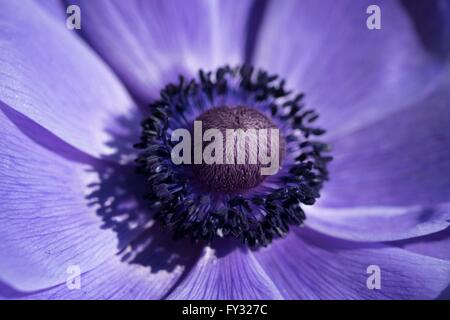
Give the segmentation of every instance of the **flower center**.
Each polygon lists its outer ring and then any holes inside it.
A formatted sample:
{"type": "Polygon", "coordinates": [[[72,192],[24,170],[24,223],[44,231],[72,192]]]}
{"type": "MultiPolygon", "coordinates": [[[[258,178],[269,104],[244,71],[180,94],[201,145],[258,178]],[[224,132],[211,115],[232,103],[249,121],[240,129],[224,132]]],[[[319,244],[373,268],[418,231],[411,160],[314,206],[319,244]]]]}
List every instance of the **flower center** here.
{"type": "Polygon", "coordinates": [[[168,84],[160,93],[160,98],[151,104],[148,116],[142,123],[142,133],[140,141],[135,147],[141,150],[137,160],[138,172],[146,176],[146,194],[153,217],[174,233],[175,238],[189,237],[193,240],[210,242],[217,238],[235,238],[252,247],[269,245],[273,239],[285,236],[291,228],[302,224],[306,217],[303,207],[314,204],[324,183],[328,178],[327,165],[331,158],[327,144],[318,139],[325,131],[313,125],[319,114],[305,106],[302,93],[294,94],[284,88],[285,82],[276,76],[249,66],[230,67],[225,65],[213,72],[199,71],[198,77],[188,80],[181,75],[177,83],[168,84]]]}
{"type": "Polygon", "coordinates": [[[267,176],[264,169],[274,168],[273,172],[277,171],[284,156],[285,148],[284,138],[280,137],[278,128],[271,120],[262,113],[252,108],[238,106],[234,107],[223,106],[209,109],[196,118],[196,124],[201,123],[204,138],[202,143],[203,155],[202,163],[192,165],[193,175],[203,189],[219,192],[235,193],[247,191],[259,185],[267,176]],[[205,141],[205,131],[207,140],[213,141],[205,141]]]}

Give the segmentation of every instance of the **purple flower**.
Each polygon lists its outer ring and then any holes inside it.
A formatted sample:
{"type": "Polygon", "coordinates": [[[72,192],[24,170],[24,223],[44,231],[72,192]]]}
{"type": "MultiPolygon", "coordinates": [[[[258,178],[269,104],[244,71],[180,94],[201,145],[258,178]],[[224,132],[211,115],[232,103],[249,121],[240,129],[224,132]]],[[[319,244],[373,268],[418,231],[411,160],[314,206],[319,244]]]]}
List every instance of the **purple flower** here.
{"type": "MultiPolygon", "coordinates": [[[[427,299],[449,298],[450,270],[450,130],[450,59],[450,1],[357,1],[349,0],[219,1],[144,1],[84,0],[70,1],[81,7],[81,33],[66,28],[65,4],[55,1],[24,1],[0,0],[0,297],[6,299],[427,299]],[[283,168],[277,175],[244,187],[243,196],[212,219],[209,192],[198,188],[186,189],[194,179],[184,171],[160,171],[168,155],[154,146],[163,146],[161,133],[173,130],[187,116],[188,123],[219,102],[227,106],[242,105],[258,112],[257,116],[244,112],[241,118],[255,119],[262,115],[282,129],[287,145],[283,168]],[[381,29],[368,30],[366,8],[374,3],[381,8],[381,29]],[[300,158],[294,158],[295,129],[305,136],[313,150],[300,158]],[[328,130],[322,141],[329,143],[334,160],[328,164],[326,145],[318,141],[319,127],[328,130]],[[248,64],[269,72],[248,75],[248,64]],[[285,89],[282,82],[269,78],[273,73],[286,80],[285,89]],[[199,70],[213,70],[211,78],[206,74],[198,75],[199,70]],[[174,241],[173,232],[183,237],[174,241]],[[258,212],[267,219],[258,221],[258,212]],[[140,167],[133,162],[139,155],[140,167]]],[[[237,185],[233,177],[223,186],[214,169],[211,180],[228,191],[237,185]]]]}

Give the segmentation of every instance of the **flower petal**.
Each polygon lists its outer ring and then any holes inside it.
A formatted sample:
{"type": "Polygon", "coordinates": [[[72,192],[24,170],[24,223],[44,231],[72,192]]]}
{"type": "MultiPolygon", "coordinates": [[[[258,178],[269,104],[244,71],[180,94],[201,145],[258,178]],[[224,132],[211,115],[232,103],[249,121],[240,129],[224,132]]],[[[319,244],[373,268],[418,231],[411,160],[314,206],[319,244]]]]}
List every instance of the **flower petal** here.
{"type": "Polygon", "coordinates": [[[60,0],[32,0],[38,5],[42,7],[48,12],[54,16],[57,19],[64,23],[66,22],[67,17],[65,14],[65,8],[63,4],[60,0]]]}
{"type": "Polygon", "coordinates": [[[191,270],[186,279],[179,284],[169,296],[168,299],[231,299],[236,300],[259,299],[278,299],[282,298],[274,284],[267,276],[250,251],[245,248],[240,248],[230,251],[206,247],[201,258],[193,270],[191,270]]]}
{"type": "Polygon", "coordinates": [[[434,299],[450,284],[450,262],[419,255],[401,249],[378,244],[369,244],[343,241],[316,233],[304,227],[296,232],[291,232],[285,240],[277,241],[267,248],[255,253],[256,258],[271,279],[280,288],[284,288],[281,292],[285,298],[292,299],[434,299]],[[380,269],[381,289],[369,289],[367,285],[369,277],[373,274],[368,266],[378,266],[380,269]]]}
{"type": "MultiPolygon", "coordinates": [[[[321,1],[309,0],[300,1],[288,0],[279,2],[271,1],[260,34],[259,45],[256,50],[255,64],[278,74],[287,80],[288,85],[305,92],[308,104],[320,112],[322,124],[333,137],[355,130],[396,111],[404,108],[433,88],[445,64],[445,59],[438,59],[424,48],[409,16],[399,1],[383,0],[341,1],[325,0],[321,1]],[[369,30],[366,25],[366,21],[369,16],[366,12],[369,5],[378,5],[381,10],[381,18],[382,26],[380,30],[369,30]]],[[[442,40],[450,43],[450,36],[442,40]]],[[[428,21],[432,21],[434,17],[427,17],[428,21]]]]}
{"type": "Polygon", "coordinates": [[[141,1],[99,0],[95,1],[77,0],[83,14],[83,22],[82,33],[89,42],[114,69],[127,85],[130,91],[141,101],[146,103],[159,96],[159,92],[167,82],[176,80],[179,73],[195,74],[201,68],[208,70],[227,63],[232,64],[241,63],[244,55],[247,17],[251,1],[230,0],[226,1],[207,0],[179,1],[175,0],[155,1],[141,1]]]}
{"type": "Polygon", "coordinates": [[[86,272],[82,272],[79,278],[79,288],[74,286],[75,280],[67,275],[67,282],[49,289],[26,294],[15,292],[10,289],[0,287],[0,298],[15,299],[50,300],[80,300],[97,299],[108,300],[137,299],[142,300],[162,298],[175,283],[183,271],[182,266],[171,272],[160,270],[153,272],[150,268],[134,264],[130,264],[120,261],[119,257],[113,257],[104,262],[91,271],[86,272]]]}
{"type": "Polygon", "coordinates": [[[307,209],[307,216],[306,225],[313,229],[334,237],[356,241],[390,241],[413,238],[438,232],[447,228],[450,224],[450,203],[427,207],[423,206],[407,207],[375,207],[333,208],[312,207],[307,209]]]}
{"type": "Polygon", "coordinates": [[[448,203],[450,187],[450,130],[450,118],[448,114],[450,106],[450,75],[434,92],[422,100],[409,107],[407,112],[399,111],[387,118],[339,139],[333,143],[333,153],[334,159],[330,165],[330,181],[326,184],[320,205],[326,207],[381,206],[415,206],[419,205],[427,207],[442,203],[448,203]]]}
{"type": "Polygon", "coordinates": [[[0,194],[0,280],[20,290],[29,291],[49,287],[65,281],[67,267],[72,264],[79,265],[83,270],[88,271],[117,252],[117,241],[115,233],[111,230],[101,230],[101,218],[96,215],[96,207],[88,205],[86,197],[88,193],[87,186],[92,180],[92,173],[86,172],[96,160],[55,138],[47,131],[21,114],[0,102],[0,194]],[[64,157],[58,155],[54,152],[55,148],[64,153],[64,157]]]}
{"type": "Polygon", "coordinates": [[[395,242],[393,244],[410,251],[415,252],[420,254],[437,258],[445,260],[450,262],[450,227],[440,232],[425,236],[401,241],[395,242]]]}
{"type": "Polygon", "coordinates": [[[64,21],[56,18],[34,2],[28,1],[1,1],[0,24],[0,100],[30,118],[75,147],[94,156],[99,156],[114,151],[105,143],[110,141],[110,133],[117,126],[116,118],[133,110],[134,105],[125,90],[106,66],[77,36],[75,32],[67,29],[64,21]]]}
{"type": "Polygon", "coordinates": [[[449,21],[450,13],[450,1],[434,0],[426,1],[426,2],[418,0],[402,0],[402,4],[407,10],[414,22],[415,28],[422,42],[426,49],[435,55],[443,59],[447,58],[450,48],[450,25],[449,21]]]}

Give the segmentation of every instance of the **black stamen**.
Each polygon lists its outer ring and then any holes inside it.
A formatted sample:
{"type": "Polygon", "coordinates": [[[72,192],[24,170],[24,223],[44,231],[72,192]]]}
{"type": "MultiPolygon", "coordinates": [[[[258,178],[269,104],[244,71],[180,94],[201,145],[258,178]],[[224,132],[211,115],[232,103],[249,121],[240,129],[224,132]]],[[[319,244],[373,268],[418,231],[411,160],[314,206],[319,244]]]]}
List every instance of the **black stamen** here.
{"type": "Polygon", "coordinates": [[[305,95],[299,94],[289,100],[290,93],[284,89],[285,82],[264,71],[256,71],[250,66],[231,68],[227,66],[219,69],[214,73],[199,71],[199,81],[193,80],[187,82],[182,76],[177,84],[171,84],[162,89],[160,99],[150,105],[150,114],[142,123],[142,134],[140,143],[135,146],[142,150],[137,162],[141,173],[146,175],[148,192],[147,197],[157,220],[174,231],[175,237],[179,238],[189,236],[194,240],[212,241],[216,237],[231,237],[238,238],[251,247],[269,244],[275,238],[282,237],[289,232],[290,226],[302,224],[306,217],[301,204],[312,205],[318,197],[324,181],[328,179],[327,163],[332,159],[327,154],[328,146],[322,142],[311,140],[311,137],[322,135],[325,131],[310,125],[319,117],[313,110],[305,110],[302,101],[305,95]],[[193,119],[192,114],[200,114],[211,108],[221,106],[228,96],[241,97],[243,106],[253,100],[255,109],[262,108],[276,120],[287,125],[290,132],[283,132],[287,144],[296,144],[299,154],[293,161],[286,173],[280,173],[280,187],[267,192],[256,192],[247,196],[243,194],[225,194],[218,200],[217,195],[206,191],[200,191],[194,186],[192,175],[185,165],[176,166],[172,163],[170,154],[174,145],[170,139],[170,132],[180,127],[189,128],[193,119]],[[292,133],[299,130],[301,135],[292,133]]]}

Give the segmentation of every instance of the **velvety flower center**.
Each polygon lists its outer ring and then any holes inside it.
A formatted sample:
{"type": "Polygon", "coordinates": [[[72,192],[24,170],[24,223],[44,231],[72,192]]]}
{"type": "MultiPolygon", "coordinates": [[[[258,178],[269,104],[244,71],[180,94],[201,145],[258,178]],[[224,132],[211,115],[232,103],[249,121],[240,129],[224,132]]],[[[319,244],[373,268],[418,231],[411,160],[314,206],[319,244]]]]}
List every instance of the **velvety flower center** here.
{"type": "Polygon", "coordinates": [[[161,90],[160,98],[150,105],[148,117],[142,122],[142,136],[136,147],[141,150],[137,161],[139,173],[146,175],[146,194],[153,217],[174,233],[175,238],[189,237],[194,241],[212,242],[216,238],[235,238],[252,247],[269,245],[273,239],[286,236],[292,226],[301,225],[306,217],[303,206],[314,204],[324,183],[328,178],[327,164],[332,158],[328,155],[329,147],[318,138],[326,131],[313,125],[319,114],[305,106],[303,93],[294,94],[284,88],[285,81],[262,70],[256,70],[251,66],[223,66],[214,71],[199,71],[198,76],[189,80],[181,75],[178,82],[169,84],[161,90]]]}
{"type": "Polygon", "coordinates": [[[272,158],[271,137],[271,129],[278,129],[269,118],[255,109],[241,106],[233,107],[222,106],[210,109],[201,114],[195,121],[201,121],[203,133],[210,129],[218,129],[221,133],[222,141],[203,141],[203,148],[207,153],[208,144],[214,157],[216,152],[222,152],[220,158],[222,163],[213,163],[209,164],[204,161],[200,164],[193,164],[192,168],[195,178],[204,188],[218,192],[243,192],[259,185],[267,176],[261,173],[261,168],[273,165],[280,166],[285,153],[285,143],[284,138],[279,136],[274,142],[274,147],[278,150],[273,150],[278,155],[276,164],[270,163],[263,163],[262,157],[272,158]],[[213,143],[220,147],[214,148],[213,143]],[[266,144],[260,148],[262,143],[266,144]]]}

